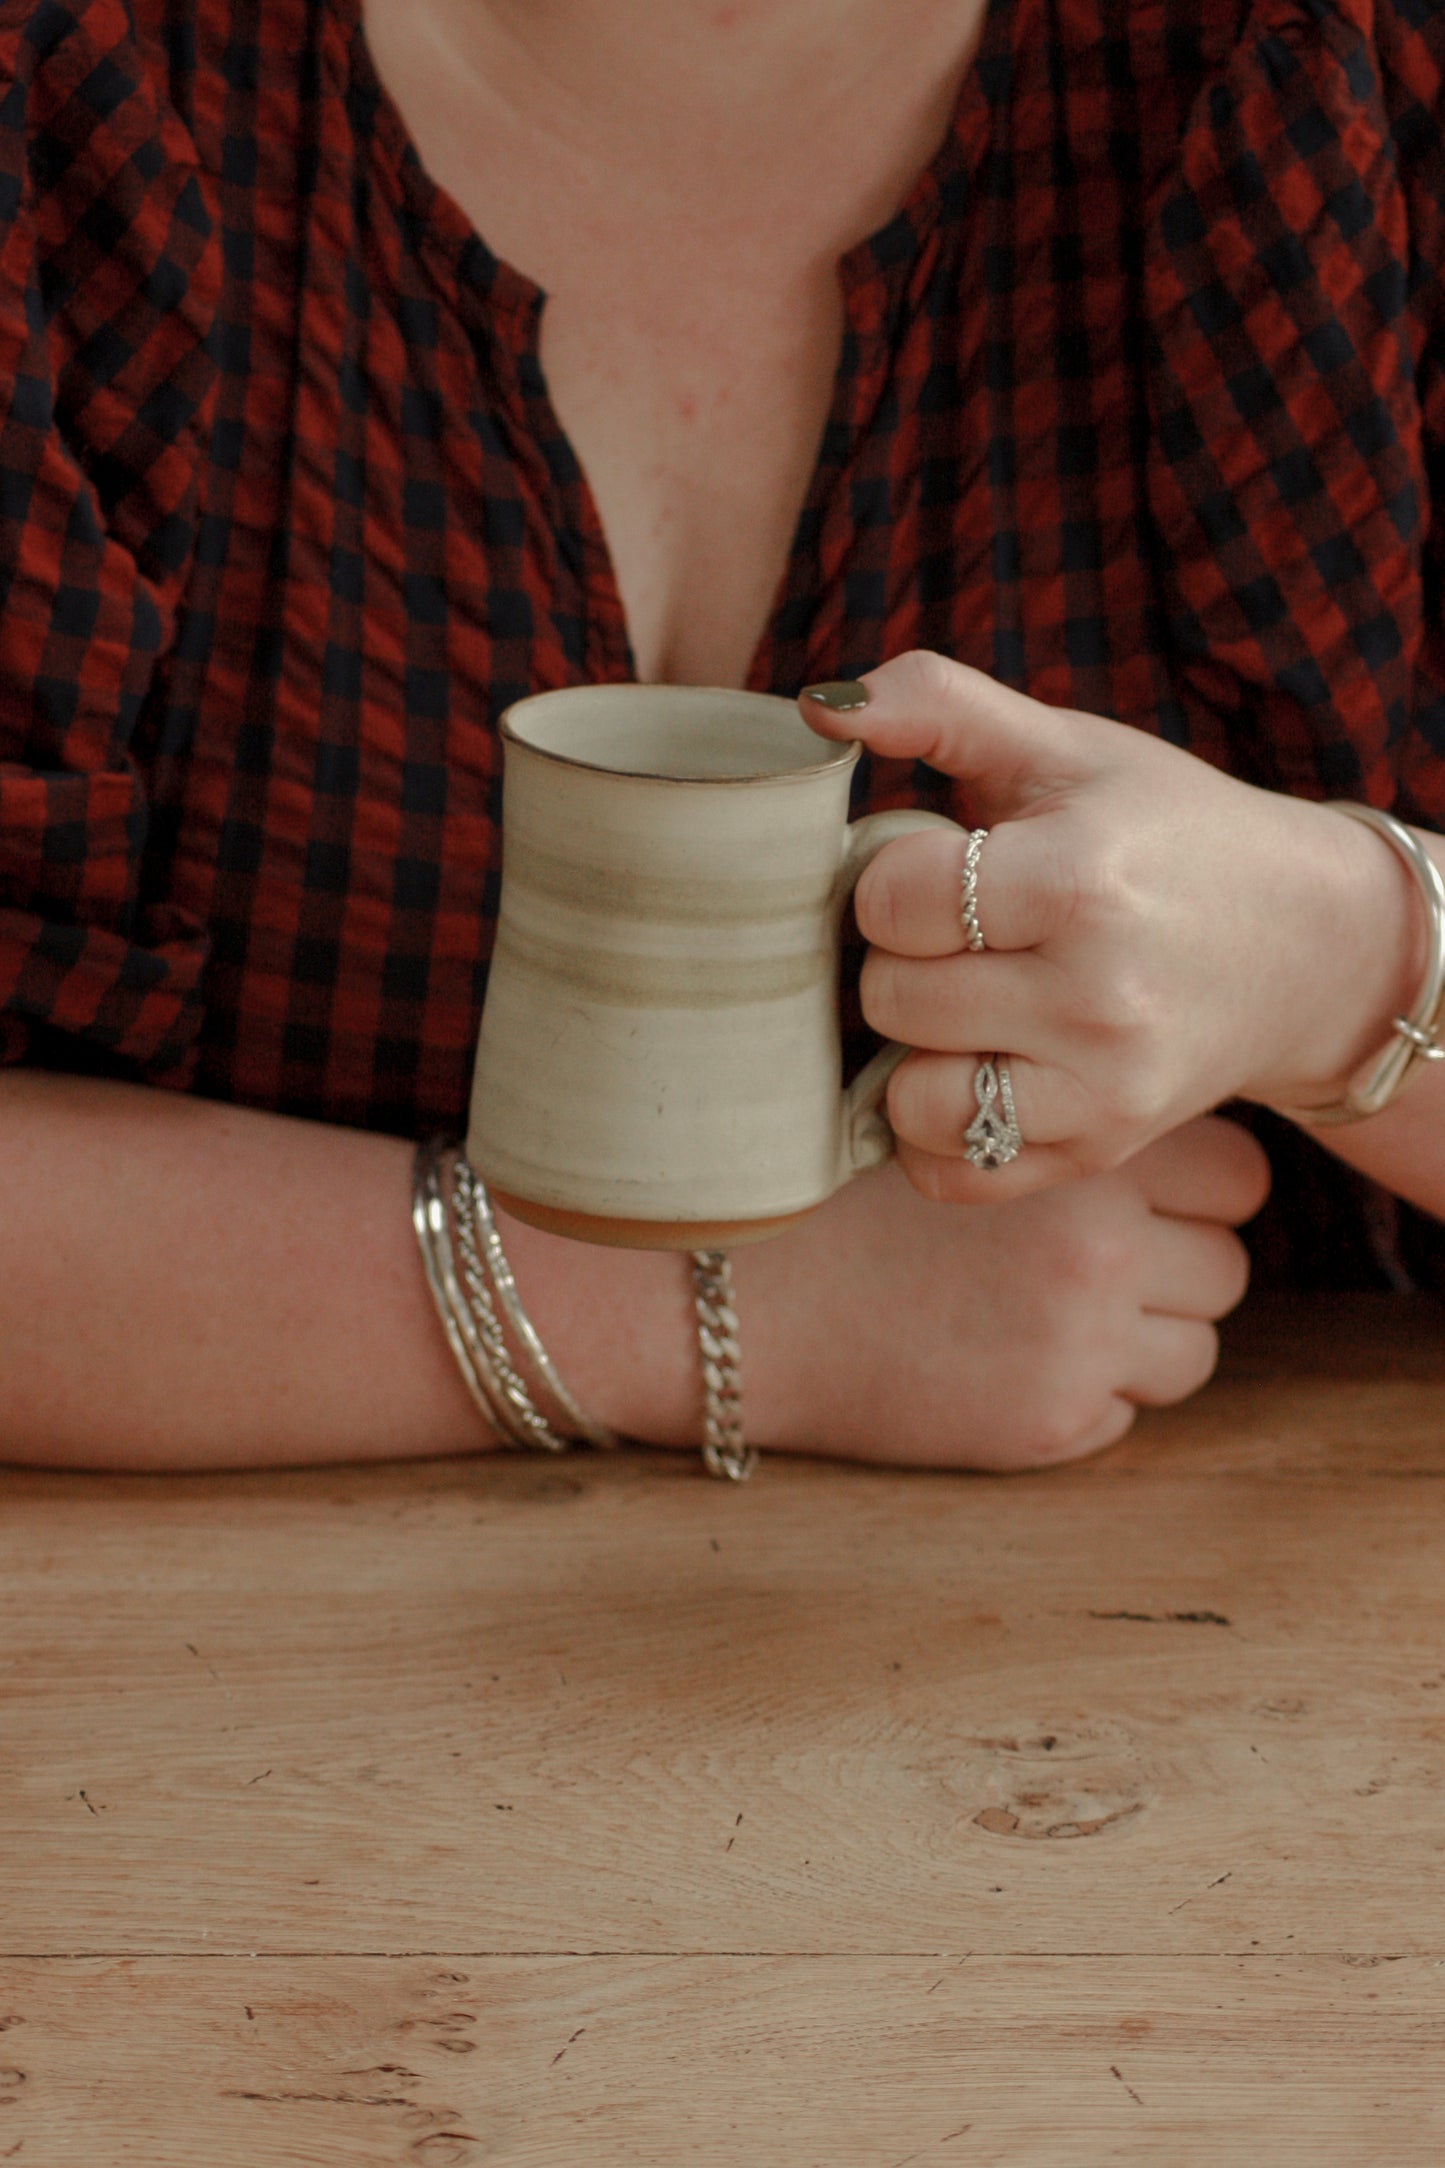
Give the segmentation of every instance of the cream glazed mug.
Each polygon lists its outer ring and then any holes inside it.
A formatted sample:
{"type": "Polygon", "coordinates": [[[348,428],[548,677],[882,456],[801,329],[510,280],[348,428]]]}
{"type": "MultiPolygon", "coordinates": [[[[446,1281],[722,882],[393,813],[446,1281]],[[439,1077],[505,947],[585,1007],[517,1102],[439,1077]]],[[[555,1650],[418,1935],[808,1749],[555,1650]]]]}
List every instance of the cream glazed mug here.
{"type": "Polygon", "coordinates": [[[547,1230],[604,1244],[671,1249],[729,1247],[783,1231],[893,1149],[880,1100],[906,1047],[888,1044],[844,1090],[837,990],[841,918],[858,876],[888,840],[927,827],[956,825],[926,811],[883,812],[848,825],[849,784],[861,748],[816,737],[790,700],[751,692],[613,683],[532,695],[504,712],[503,883],[474,1076],[466,1152],[504,1210],[547,1230]]]}

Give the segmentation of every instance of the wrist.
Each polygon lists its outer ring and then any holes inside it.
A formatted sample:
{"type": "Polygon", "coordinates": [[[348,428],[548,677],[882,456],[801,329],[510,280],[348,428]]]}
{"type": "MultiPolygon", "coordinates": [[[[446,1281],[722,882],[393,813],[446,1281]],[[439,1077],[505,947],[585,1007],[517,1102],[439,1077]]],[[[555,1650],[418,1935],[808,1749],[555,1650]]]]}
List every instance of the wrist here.
{"type": "Polygon", "coordinates": [[[497,1217],[508,1260],[537,1330],[569,1388],[588,1413],[620,1435],[659,1445],[696,1447],[700,1436],[701,1410],[697,1337],[688,1258],[679,1253],[607,1248],[548,1234],[499,1211],[497,1217]]]}
{"type": "Polygon", "coordinates": [[[1290,859],[1295,883],[1294,935],[1281,962],[1278,1016],[1285,1025],[1248,1096],[1285,1112],[1340,1102],[1359,1073],[1389,1043],[1395,1018],[1410,1011],[1421,982],[1427,957],[1428,925],[1416,882],[1391,845],[1381,835],[1321,804],[1291,801],[1300,818],[1297,853],[1290,859]]]}

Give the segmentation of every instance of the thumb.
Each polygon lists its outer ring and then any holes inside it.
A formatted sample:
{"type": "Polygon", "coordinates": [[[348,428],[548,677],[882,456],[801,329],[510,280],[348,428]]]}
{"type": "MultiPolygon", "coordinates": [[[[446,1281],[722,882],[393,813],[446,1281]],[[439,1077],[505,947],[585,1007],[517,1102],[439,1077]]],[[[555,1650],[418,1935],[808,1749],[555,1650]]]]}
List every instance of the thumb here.
{"type": "Polygon", "coordinates": [[[1082,768],[1081,717],[1042,704],[965,665],[931,651],[915,650],[893,659],[859,679],[808,687],[798,696],[801,713],[812,728],[827,739],[858,739],[879,756],[922,760],[950,777],[967,782],[991,819],[1075,778],[1082,768]]]}

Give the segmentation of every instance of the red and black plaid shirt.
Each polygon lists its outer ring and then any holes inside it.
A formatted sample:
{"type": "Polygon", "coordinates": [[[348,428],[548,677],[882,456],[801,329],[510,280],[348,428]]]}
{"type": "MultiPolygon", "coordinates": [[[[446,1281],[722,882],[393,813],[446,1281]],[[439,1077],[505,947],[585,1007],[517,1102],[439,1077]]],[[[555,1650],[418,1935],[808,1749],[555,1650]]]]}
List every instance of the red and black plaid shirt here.
{"type": "MultiPolygon", "coordinates": [[[[633,675],[617,588],[586,481],[550,407],[536,352],[540,299],[429,182],[367,58],[356,0],[0,0],[0,1048],[9,1059],[137,1077],[276,1110],[407,1133],[462,1124],[498,890],[499,709],[530,690],[633,675]]],[[[785,577],[748,682],[784,694],[921,644],[967,660],[1036,695],[1154,730],[1255,782],[1298,794],[1353,794],[1445,826],[1445,656],[1433,497],[1442,480],[1445,9],[1427,0],[995,0],[947,139],[895,218],[845,259],[846,332],[833,402],[785,577]]],[[[1367,1195],[1304,1141],[1281,1203],[1303,1274],[1369,1275],[1367,1195]]],[[[950,802],[928,772],[877,763],[859,778],[864,803],[950,802]]]]}

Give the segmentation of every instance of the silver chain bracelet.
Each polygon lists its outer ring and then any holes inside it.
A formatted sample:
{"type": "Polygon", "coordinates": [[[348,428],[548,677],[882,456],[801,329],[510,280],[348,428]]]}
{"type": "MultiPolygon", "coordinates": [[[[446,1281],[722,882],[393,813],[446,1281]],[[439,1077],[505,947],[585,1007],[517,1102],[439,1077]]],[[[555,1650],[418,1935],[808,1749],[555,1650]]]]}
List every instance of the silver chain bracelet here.
{"type": "Polygon", "coordinates": [[[709,1250],[691,1253],[692,1275],[704,1393],[703,1462],[712,1476],[737,1482],[746,1480],[754,1468],[757,1453],[745,1444],[741,1392],[741,1353],[730,1258],[724,1251],[709,1250]]]}

